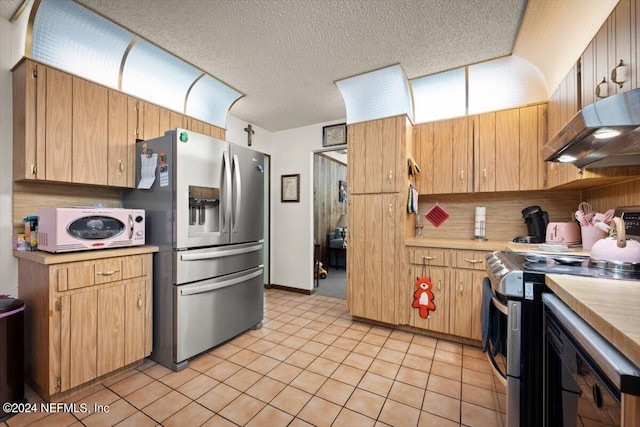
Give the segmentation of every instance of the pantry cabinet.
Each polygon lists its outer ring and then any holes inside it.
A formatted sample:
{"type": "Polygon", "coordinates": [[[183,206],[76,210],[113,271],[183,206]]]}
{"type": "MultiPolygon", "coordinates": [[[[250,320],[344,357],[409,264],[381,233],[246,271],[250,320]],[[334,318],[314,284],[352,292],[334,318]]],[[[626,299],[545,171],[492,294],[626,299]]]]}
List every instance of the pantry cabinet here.
{"type": "Polygon", "coordinates": [[[410,154],[413,143],[412,127],[406,115],[348,125],[347,133],[349,164],[349,179],[347,255],[347,301],[349,312],[354,316],[397,325],[398,284],[404,276],[405,255],[404,242],[409,233],[413,233],[414,219],[407,212],[408,176],[406,172],[406,160],[410,154]],[[382,158],[383,153],[393,153],[392,157],[382,158]],[[405,171],[400,177],[396,171],[405,171]],[[377,158],[369,159],[375,153],[377,158]]]}
{"type": "Polygon", "coordinates": [[[26,315],[27,347],[27,370],[39,393],[46,399],[88,383],[143,359],[151,353],[152,345],[152,253],[155,246],[104,251],[104,258],[95,253],[61,254],[19,254],[19,293],[28,308],[26,315]]]}

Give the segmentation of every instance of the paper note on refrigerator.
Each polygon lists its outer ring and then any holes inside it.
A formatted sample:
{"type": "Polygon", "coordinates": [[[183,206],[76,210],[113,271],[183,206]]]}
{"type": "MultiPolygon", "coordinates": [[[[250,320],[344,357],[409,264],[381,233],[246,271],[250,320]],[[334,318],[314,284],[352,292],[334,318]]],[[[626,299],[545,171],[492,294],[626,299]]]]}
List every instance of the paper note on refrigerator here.
{"type": "Polygon", "coordinates": [[[137,189],[150,189],[154,182],[155,182],[155,178],[158,159],[158,154],[152,154],[149,158],[146,154],[141,154],[141,178],[138,184],[137,189]]]}

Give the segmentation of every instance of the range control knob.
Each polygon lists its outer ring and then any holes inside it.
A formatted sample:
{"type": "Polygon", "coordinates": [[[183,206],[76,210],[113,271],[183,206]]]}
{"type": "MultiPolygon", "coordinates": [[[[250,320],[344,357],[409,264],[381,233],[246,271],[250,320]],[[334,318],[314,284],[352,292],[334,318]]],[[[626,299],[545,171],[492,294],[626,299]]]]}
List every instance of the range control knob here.
{"type": "Polygon", "coordinates": [[[138,224],[139,223],[143,221],[143,217],[141,216],[136,216],[135,220],[138,224]]]}
{"type": "Polygon", "coordinates": [[[138,230],[136,233],[137,236],[142,236],[144,234],[142,230],[138,230]]]}

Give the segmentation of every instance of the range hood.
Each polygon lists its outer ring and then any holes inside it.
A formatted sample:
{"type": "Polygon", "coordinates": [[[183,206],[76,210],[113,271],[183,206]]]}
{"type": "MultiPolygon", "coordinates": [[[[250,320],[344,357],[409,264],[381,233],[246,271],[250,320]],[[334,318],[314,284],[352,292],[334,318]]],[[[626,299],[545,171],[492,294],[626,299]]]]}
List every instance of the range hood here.
{"type": "Polygon", "coordinates": [[[544,160],[549,161],[571,163],[580,168],[588,168],[640,165],[640,89],[634,89],[604,99],[585,107],[576,114],[540,151],[544,160]]]}

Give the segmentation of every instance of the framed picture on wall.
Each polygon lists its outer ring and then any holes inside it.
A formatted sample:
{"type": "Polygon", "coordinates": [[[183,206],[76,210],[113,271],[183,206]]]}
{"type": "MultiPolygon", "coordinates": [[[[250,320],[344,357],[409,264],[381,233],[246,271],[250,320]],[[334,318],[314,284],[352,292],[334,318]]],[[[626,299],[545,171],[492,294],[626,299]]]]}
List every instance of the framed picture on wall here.
{"type": "Polygon", "coordinates": [[[300,190],[299,180],[300,178],[300,174],[294,174],[290,175],[281,175],[281,202],[299,202],[300,190]]]}
{"type": "Polygon", "coordinates": [[[340,203],[346,203],[347,201],[347,182],[345,181],[339,180],[339,189],[338,198],[340,203]]]}
{"type": "Polygon", "coordinates": [[[339,145],[343,145],[347,143],[346,138],[346,122],[341,124],[331,125],[323,127],[323,147],[334,146],[339,145]]]}

